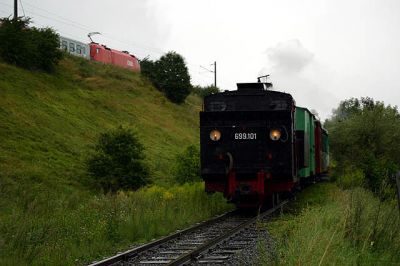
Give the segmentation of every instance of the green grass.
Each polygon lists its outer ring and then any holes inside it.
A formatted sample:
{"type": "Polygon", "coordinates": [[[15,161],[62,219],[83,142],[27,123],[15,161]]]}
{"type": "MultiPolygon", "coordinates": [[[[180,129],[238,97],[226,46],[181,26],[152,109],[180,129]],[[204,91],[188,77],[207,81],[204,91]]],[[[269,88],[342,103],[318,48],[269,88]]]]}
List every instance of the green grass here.
{"type": "Polygon", "coordinates": [[[114,255],[118,251],[123,251],[129,248],[133,243],[142,243],[167,234],[178,229],[182,229],[194,223],[231,209],[219,193],[209,197],[204,191],[204,184],[198,183],[189,185],[175,186],[168,188],[154,186],[133,192],[121,192],[116,195],[99,195],[88,198],[75,196],[75,200],[57,200],[58,207],[51,203],[46,204],[45,200],[54,200],[54,198],[43,197],[43,202],[39,202],[29,205],[26,210],[16,210],[13,214],[2,217],[0,230],[2,243],[0,243],[0,265],[65,265],[84,264],[96,259],[100,259],[107,255],[114,255]]]}
{"type": "Polygon", "coordinates": [[[168,182],[170,167],[176,154],[180,152],[188,145],[198,142],[198,112],[201,107],[201,99],[191,95],[183,105],[173,104],[166,99],[161,92],[155,89],[139,74],[125,70],[97,64],[76,58],[68,58],[62,61],[55,74],[31,72],[0,63],[0,119],[1,123],[0,138],[0,165],[5,176],[21,175],[20,171],[33,176],[38,172],[46,171],[46,176],[60,182],[73,182],[80,178],[84,170],[82,162],[100,133],[122,124],[136,129],[146,149],[147,160],[150,165],[155,182],[168,182]],[[20,169],[16,174],[15,169],[20,169]]]}
{"type": "Polygon", "coordinates": [[[382,202],[370,192],[361,188],[356,188],[349,190],[342,190],[330,182],[313,186],[305,190],[300,196],[298,201],[292,207],[296,209],[266,225],[277,243],[276,251],[262,258],[261,264],[268,265],[398,265],[400,258],[400,219],[395,201],[382,202]]]}
{"type": "Polygon", "coordinates": [[[200,184],[182,187],[162,188],[172,184],[171,173],[175,158],[188,145],[197,143],[199,138],[198,127],[198,112],[201,107],[201,99],[190,95],[183,105],[172,104],[140,74],[72,57],[66,57],[52,74],[26,71],[0,62],[0,265],[42,265],[79,264],[114,253],[120,249],[126,248],[132,243],[148,240],[230,208],[219,196],[207,197],[200,184]],[[100,133],[120,125],[135,128],[145,147],[146,161],[150,168],[152,181],[159,186],[130,193],[121,193],[115,196],[105,196],[99,191],[93,188],[87,176],[84,163],[100,133]]]}

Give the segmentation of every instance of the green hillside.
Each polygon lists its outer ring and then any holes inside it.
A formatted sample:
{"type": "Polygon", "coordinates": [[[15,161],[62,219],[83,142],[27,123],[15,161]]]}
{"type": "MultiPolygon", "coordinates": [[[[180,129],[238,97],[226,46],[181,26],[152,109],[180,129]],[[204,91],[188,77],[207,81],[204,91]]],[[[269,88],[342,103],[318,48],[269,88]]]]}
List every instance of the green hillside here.
{"type": "Polygon", "coordinates": [[[82,178],[85,156],[100,133],[121,125],[135,127],[146,149],[147,158],[150,165],[153,179],[157,182],[163,182],[169,178],[170,167],[174,156],[186,146],[198,142],[198,112],[201,107],[201,100],[193,96],[189,97],[186,103],[182,105],[173,104],[166,99],[161,92],[155,89],[139,74],[116,68],[97,64],[73,58],[68,58],[62,62],[55,75],[31,72],[0,63],[0,119],[1,123],[0,138],[0,165],[3,177],[15,177],[29,179],[50,184],[58,183],[71,184],[82,178]]]}
{"type": "Polygon", "coordinates": [[[2,63],[0,63],[0,265],[40,264],[81,264],[128,247],[132,243],[151,239],[223,211],[227,206],[220,197],[207,197],[201,184],[168,188],[172,184],[171,171],[177,154],[184,150],[186,146],[198,142],[198,112],[201,107],[201,99],[195,96],[189,96],[184,104],[177,105],[170,102],[144,78],[140,74],[121,69],[67,56],[52,74],[32,72],[2,63]],[[100,133],[120,125],[135,128],[145,147],[146,160],[150,168],[150,176],[156,186],[136,192],[114,195],[105,195],[93,188],[86,174],[85,162],[100,133]]]}

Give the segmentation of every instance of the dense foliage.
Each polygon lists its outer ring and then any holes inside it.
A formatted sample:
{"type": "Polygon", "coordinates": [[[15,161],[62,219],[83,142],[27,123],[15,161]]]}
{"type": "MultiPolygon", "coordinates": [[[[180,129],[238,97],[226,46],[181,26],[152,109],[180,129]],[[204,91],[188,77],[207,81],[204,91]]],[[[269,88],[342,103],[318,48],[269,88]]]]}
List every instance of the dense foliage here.
{"type": "Polygon", "coordinates": [[[196,85],[198,86],[192,86],[192,91],[195,95],[196,94],[202,98],[206,97],[206,96],[220,92],[220,89],[217,87],[213,85],[211,85],[204,87],[196,85]]]}
{"type": "Polygon", "coordinates": [[[88,170],[91,175],[101,186],[106,192],[110,191],[114,192],[120,189],[137,189],[147,184],[148,182],[148,169],[143,160],[144,160],[143,146],[134,132],[128,129],[120,127],[115,130],[101,134],[99,141],[95,148],[96,151],[88,161],[88,170]]]}
{"type": "Polygon", "coordinates": [[[200,181],[200,154],[199,147],[194,145],[189,145],[183,153],[177,155],[176,160],[175,169],[174,173],[176,181],[181,184],[191,182],[200,181]]]}
{"type": "Polygon", "coordinates": [[[28,27],[30,22],[29,18],[20,18],[16,19],[2,18],[0,21],[0,56],[5,62],[29,69],[34,70],[38,70],[51,71],[61,58],[63,53],[59,50],[59,38],[53,29],[49,28],[40,29],[33,27],[28,27]]]}
{"type": "Polygon", "coordinates": [[[286,210],[284,215],[277,219],[266,223],[269,233],[275,240],[275,249],[271,249],[269,245],[263,245],[264,257],[261,263],[254,263],[258,265],[397,265],[400,260],[400,221],[396,201],[382,201],[368,190],[361,188],[354,188],[342,190],[332,183],[319,183],[305,189],[286,210]]]}
{"type": "Polygon", "coordinates": [[[182,56],[175,52],[169,52],[164,55],[158,60],[154,61],[146,59],[141,62],[141,68],[142,74],[146,75],[159,90],[164,92],[164,93],[172,102],[177,103],[183,103],[188,95],[190,94],[191,83],[190,82],[190,76],[185,62],[182,56]]]}
{"type": "Polygon", "coordinates": [[[391,178],[395,171],[399,169],[400,159],[400,115],[396,107],[386,106],[383,102],[375,101],[369,97],[358,99],[353,98],[341,102],[339,106],[334,112],[332,118],[325,122],[325,126],[328,130],[330,134],[330,145],[333,157],[336,162],[336,168],[338,176],[342,175],[346,176],[346,171],[350,169],[353,173],[358,171],[357,183],[360,184],[360,173],[364,175],[366,185],[374,191],[378,191],[383,183],[389,184],[393,183],[391,178]]]}

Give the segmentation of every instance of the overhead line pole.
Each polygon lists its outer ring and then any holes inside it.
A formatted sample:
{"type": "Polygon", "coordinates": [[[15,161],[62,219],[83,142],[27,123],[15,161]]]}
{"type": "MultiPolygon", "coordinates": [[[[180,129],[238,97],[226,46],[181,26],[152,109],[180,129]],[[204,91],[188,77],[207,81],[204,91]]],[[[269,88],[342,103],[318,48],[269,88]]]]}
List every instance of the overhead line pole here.
{"type": "Polygon", "coordinates": [[[14,19],[15,21],[18,17],[18,0],[14,0],[14,19]]]}
{"type": "Polygon", "coordinates": [[[215,60],[214,65],[214,86],[217,87],[217,65],[216,67],[217,64],[215,60]]]}
{"type": "Polygon", "coordinates": [[[214,73],[214,86],[217,87],[217,64],[215,60],[214,63],[209,66],[215,65],[214,66],[214,71],[211,70],[204,67],[200,65],[200,67],[209,72],[214,73]]]}

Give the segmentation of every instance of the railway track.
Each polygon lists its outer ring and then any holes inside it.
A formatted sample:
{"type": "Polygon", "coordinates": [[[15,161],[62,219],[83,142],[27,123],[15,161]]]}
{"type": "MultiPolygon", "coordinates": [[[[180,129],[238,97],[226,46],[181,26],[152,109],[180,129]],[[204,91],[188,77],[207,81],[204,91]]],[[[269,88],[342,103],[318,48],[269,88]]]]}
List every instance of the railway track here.
{"type": "Polygon", "coordinates": [[[275,207],[256,215],[245,214],[235,211],[220,216],[160,239],[127,251],[101,261],[89,265],[94,266],[119,265],[123,266],[132,265],[202,265],[235,264],[229,261],[242,250],[247,248],[256,242],[258,234],[256,227],[257,221],[262,220],[271,215],[282,208],[288,201],[284,201],[275,207]]]}

